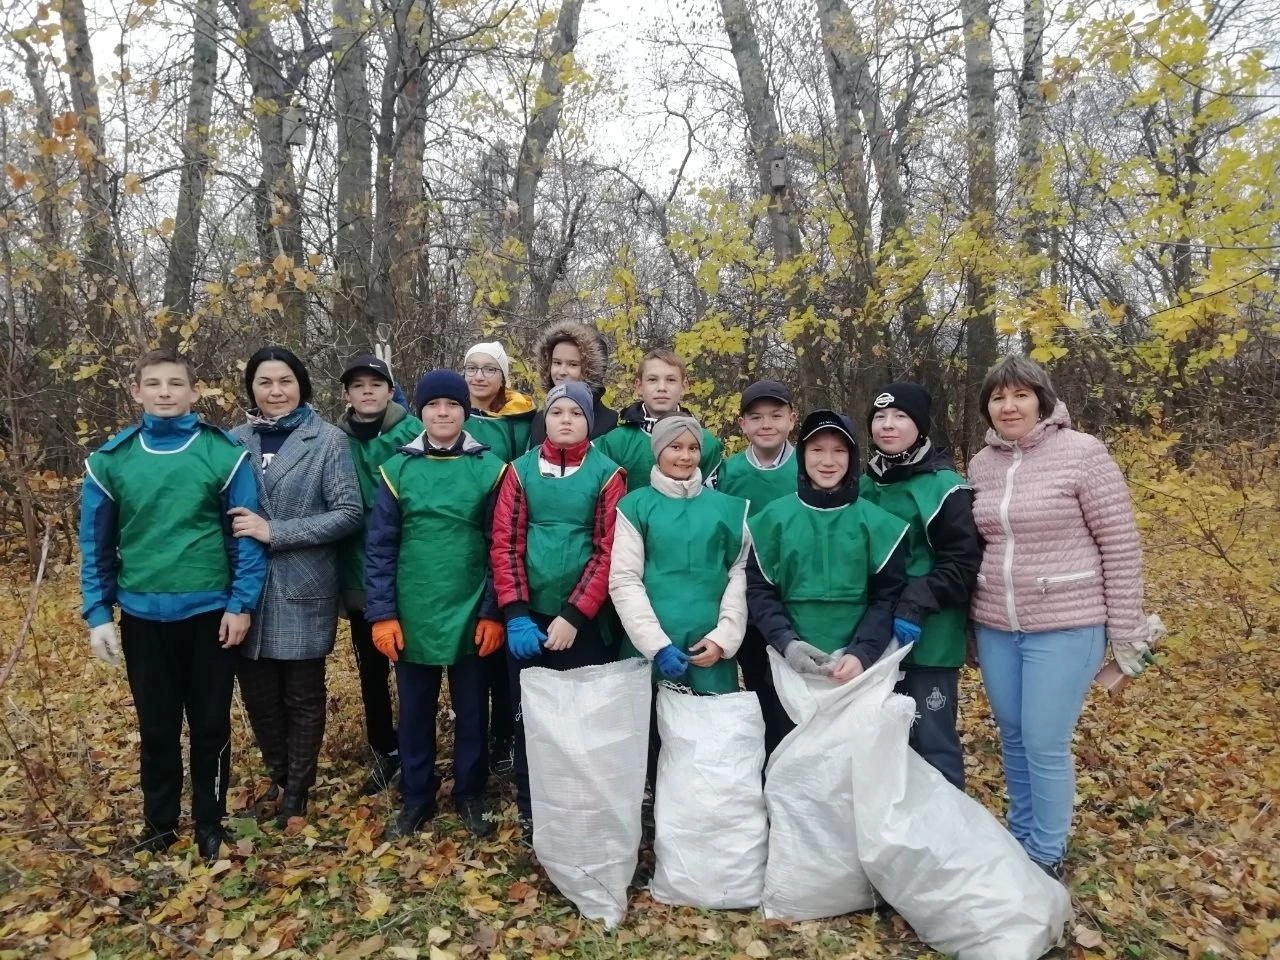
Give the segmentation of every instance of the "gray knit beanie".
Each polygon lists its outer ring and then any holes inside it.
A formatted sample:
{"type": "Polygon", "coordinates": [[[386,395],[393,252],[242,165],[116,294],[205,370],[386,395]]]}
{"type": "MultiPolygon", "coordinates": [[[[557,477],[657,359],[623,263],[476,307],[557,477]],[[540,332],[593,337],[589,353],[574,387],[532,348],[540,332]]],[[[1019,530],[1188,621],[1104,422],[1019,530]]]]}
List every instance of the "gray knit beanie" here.
{"type": "Polygon", "coordinates": [[[655,458],[668,446],[684,432],[689,431],[702,443],[703,429],[700,423],[694,417],[681,413],[673,413],[659,419],[655,422],[651,432],[651,447],[655,458]]]}

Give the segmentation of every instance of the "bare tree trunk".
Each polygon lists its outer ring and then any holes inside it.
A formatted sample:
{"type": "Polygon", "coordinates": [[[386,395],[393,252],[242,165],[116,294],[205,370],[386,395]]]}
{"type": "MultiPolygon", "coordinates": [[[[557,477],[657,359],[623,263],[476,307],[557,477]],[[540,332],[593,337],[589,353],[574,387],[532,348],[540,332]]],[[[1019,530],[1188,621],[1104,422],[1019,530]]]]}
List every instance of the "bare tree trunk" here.
{"type": "Polygon", "coordinates": [[[786,187],[775,189],[773,178],[774,161],[785,163],[776,103],[767,78],[754,25],[743,0],[720,0],[722,14],[739,77],[752,148],[757,160],[760,194],[773,198],[769,210],[770,225],[777,262],[785,261],[801,251],[799,230],[791,213],[789,191],[786,187]]]}
{"type": "MultiPolygon", "coordinates": [[[[53,159],[41,151],[32,151],[30,163],[38,178],[43,195],[35,201],[42,242],[46,250],[52,250],[63,244],[62,232],[63,224],[58,205],[57,170],[53,159]]],[[[29,331],[26,341],[38,349],[53,339],[66,339],[62,326],[67,316],[62,280],[55,278],[45,284],[41,296],[34,300],[34,331],[29,331]]],[[[25,74],[32,90],[35,107],[35,130],[41,142],[49,142],[54,138],[52,105],[44,80],[43,69],[37,52],[26,39],[15,37],[15,43],[23,50],[25,74]]]]}
{"type": "Polygon", "coordinates": [[[100,109],[92,51],[90,46],[83,0],[64,0],[60,9],[72,104],[87,144],[86,149],[76,151],[80,170],[80,193],[85,208],[83,220],[84,252],[81,261],[91,285],[88,307],[89,330],[102,342],[107,341],[111,332],[111,306],[117,281],[117,267],[112,238],[110,190],[106,171],[102,162],[103,146],[100,109]]]}
{"type": "MultiPolygon", "coordinates": [[[[302,207],[289,147],[284,135],[284,117],[290,103],[293,86],[285,69],[280,51],[271,34],[261,0],[227,0],[236,12],[241,33],[247,70],[254,96],[261,106],[256,120],[262,168],[262,175],[255,201],[261,259],[269,264],[282,254],[296,266],[305,266],[305,258],[301,231],[302,207]]],[[[284,339],[299,349],[305,345],[305,297],[288,279],[277,292],[282,308],[284,339]]]]}
{"type": "Polygon", "coordinates": [[[511,191],[515,207],[515,220],[507,232],[518,239],[523,250],[523,264],[508,258],[502,271],[509,298],[496,313],[507,320],[526,320],[536,327],[547,319],[553,287],[563,272],[574,245],[583,198],[576,203],[566,220],[558,248],[541,258],[535,250],[537,188],[546,168],[546,154],[557,131],[563,103],[564,89],[562,74],[576,47],[583,0],[563,0],[550,48],[544,60],[532,114],[525,129],[517,159],[511,191]],[[529,288],[527,311],[522,311],[523,297],[521,271],[523,265],[529,288]]]}
{"type": "Polygon", "coordinates": [[[859,425],[878,387],[889,379],[891,353],[888,347],[888,323],[866,313],[867,298],[873,284],[870,210],[859,82],[866,82],[866,55],[860,43],[851,14],[843,0],[818,0],[819,23],[836,120],[839,172],[854,241],[842,321],[845,342],[854,344],[856,367],[846,381],[851,384],[845,403],[859,425]]]}
{"type": "Polygon", "coordinates": [[[337,120],[337,228],[335,242],[335,262],[338,284],[334,305],[334,318],[339,337],[346,339],[346,346],[365,345],[375,340],[375,325],[370,308],[370,270],[373,231],[372,180],[372,136],[365,42],[367,11],[363,0],[335,0],[333,14],[334,101],[337,120]]]}
{"type": "Polygon", "coordinates": [[[976,448],[982,441],[984,427],[977,413],[979,388],[987,370],[996,360],[994,281],[980,256],[990,256],[995,248],[996,167],[994,154],[995,96],[989,0],[962,0],[968,117],[969,157],[968,186],[970,219],[981,255],[975,259],[968,272],[966,294],[968,313],[966,324],[967,376],[965,419],[968,426],[962,442],[967,441],[965,449],[976,448]]]}
{"type": "MultiPolygon", "coordinates": [[[[799,228],[792,206],[776,100],[769,86],[754,25],[744,0],[720,0],[722,16],[739,77],[751,148],[756,160],[760,194],[770,198],[768,212],[775,259],[780,264],[803,251],[799,228]]],[[[820,402],[828,382],[820,341],[816,331],[804,330],[796,339],[795,347],[799,364],[802,407],[810,407],[820,402]]],[[[803,282],[798,277],[783,297],[788,312],[802,307],[803,282]]]]}
{"type": "Polygon", "coordinates": [[[1042,0],[1024,0],[1022,69],[1018,89],[1019,122],[1018,126],[1019,172],[1017,180],[1019,190],[1022,222],[1020,231],[1024,265],[1023,294],[1033,293],[1042,287],[1042,270],[1040,260],[1045,248],[1043,238],[1043,219],[1037,211],[1035,191],[1042,164],[1042,140],[1044,101],[1042,89],[1044,13],[1042,0]]]}
{"type": "Polygon", "coordinates": [[[403,0],[396,8],[394,20],[399,46],[399,92],[395,108],[395,136],[390,177],[391,222],[388,272],[394,317],[402,323],[412,322],[416,314],[421,321],[421,281],[426,233],[426,209],[423,188],[423,157],[425,146],[425,108],[428,92],[424,87],[424,50],[430,48],[432,24],[430,12],[424,9],[420,20],[412,15],[420,0],[403,0]]]}
{"type": "Polygon", "coordinates": [[[217,0],[197,0],[193,36],[193,59],[182,150],[183,166],[180,178],[172,238],[166,271],[163,303],[179,318],[190,316],[192,308],[192,291],[198,250],[203,197],[210,163],[208,144],[217,62],[216,30],[218,25],[217,0]]]}

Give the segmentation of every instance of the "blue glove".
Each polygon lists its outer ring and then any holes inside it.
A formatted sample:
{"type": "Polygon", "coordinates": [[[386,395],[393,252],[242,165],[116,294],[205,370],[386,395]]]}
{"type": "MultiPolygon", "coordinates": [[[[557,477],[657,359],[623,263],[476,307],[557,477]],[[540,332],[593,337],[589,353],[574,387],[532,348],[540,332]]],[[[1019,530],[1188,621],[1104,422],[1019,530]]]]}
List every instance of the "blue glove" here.
{"type": "Polygon", "coordinates": [[[514,618],[507,623],[507,644],[510,651],[516,659],[525,660],[535,658],[541,651],[541,646],[548,638],[527,615],[514,618]]]}
{"type": "Polygon", "coordinates": [[[895,638],[902,647],[919,640],[922,634],[922,626],[896,616],[893,621],[893,632],[895,638]]]}
{"type": "Polygon", "coordinates": [[[666,679],[677,679],[687,671],[689,664],[689,657],[671,644],[659,650],[654,659],[659,670],[666,679]]]}

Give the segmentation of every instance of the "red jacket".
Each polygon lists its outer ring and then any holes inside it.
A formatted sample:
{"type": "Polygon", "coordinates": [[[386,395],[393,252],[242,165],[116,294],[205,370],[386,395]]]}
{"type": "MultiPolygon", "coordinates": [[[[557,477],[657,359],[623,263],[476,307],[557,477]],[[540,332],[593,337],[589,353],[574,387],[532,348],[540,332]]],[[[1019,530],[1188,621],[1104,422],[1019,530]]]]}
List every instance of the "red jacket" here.
{"type": "MultiPolygon", "coordinates": [[[[491,562],[499,605],[506,620],[529,615],[530,592],[524,560],[527,547],[528,509],[523,486],[516,470],[508,469],[501,483],[494,512],[491,562]]],[[[617,504],[626,493],[625,474],[619,469],[606,483],[597,500],[593,527],[591,556],[559,615],[579,629],[595,617],[608,596],[610,564],[617,504]]],[[[547,440],[540,446],[540,457],[562,469],[579,466],[591,448],[589,439],[569,448],[561,448],[547,440]]]]}

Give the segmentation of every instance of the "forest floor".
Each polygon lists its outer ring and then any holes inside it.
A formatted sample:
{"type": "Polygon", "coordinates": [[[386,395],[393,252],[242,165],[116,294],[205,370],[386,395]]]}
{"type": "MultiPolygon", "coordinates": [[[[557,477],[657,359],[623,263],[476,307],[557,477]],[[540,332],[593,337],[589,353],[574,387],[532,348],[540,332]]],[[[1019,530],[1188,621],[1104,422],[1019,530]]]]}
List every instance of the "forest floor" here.
{"type": "MultiPolygon", "coordinates": [[[[496,780],[493,800],[502,820],[494,839],[475,843],[445,805],[429,833],[390,845],[382,840],[383,825],[395,814],[391,796],[359,797],[365,762],[356,667],[345,632],[329,665],[330,719],[310,821],[280,831],[247,815],[253,797],[266,783],[242,708],[236,701],[232,805],[237,844],[226,859],[206,868],[186,840],[164,856],[133,855],[122,842],[140,827],[135,719],[124,674],[90,658],[78,606],[75,563],[53,561],[25,647],[0,696],[0,960],[11,957],[92,958],[180,957],[241,958],[596,958],[600,957],[849,958],[936,957],[891,908],[827,921],[790,924],[763,920],[758,913],[708,912],[662,906],[636,889],[624,923],[614,932],[578,918],[519,841],[509,780],[496,780]]],[[[1200,551],[1172,543],[1148,550],[1148,609],[1161,613],[1171,629],[1156,666],[1114,701],[1094,688],[1077,732],[1078,807],[1068,866],[1075,913],[1057,958],[1280,958],[1280,703],[1280,651],[1273,622],[1243,641],[1239,618],[1200,551]]],[[[998,815],[1003,808],[998,742],[976,672],[964,671],[961,704],[970,793],[998,815]]],[[[14,565],[0,604],[1,662],[11,652],[26,603],[26,567],[14,565]]]]}

